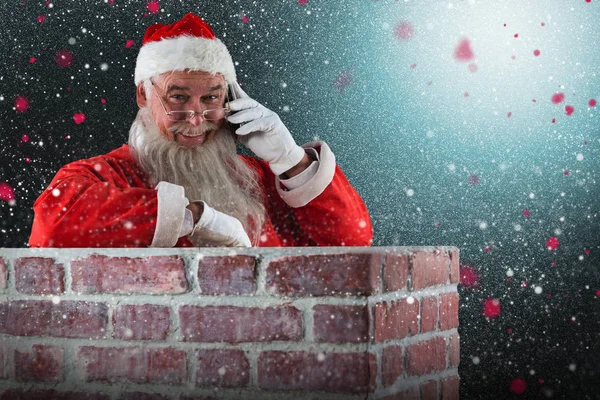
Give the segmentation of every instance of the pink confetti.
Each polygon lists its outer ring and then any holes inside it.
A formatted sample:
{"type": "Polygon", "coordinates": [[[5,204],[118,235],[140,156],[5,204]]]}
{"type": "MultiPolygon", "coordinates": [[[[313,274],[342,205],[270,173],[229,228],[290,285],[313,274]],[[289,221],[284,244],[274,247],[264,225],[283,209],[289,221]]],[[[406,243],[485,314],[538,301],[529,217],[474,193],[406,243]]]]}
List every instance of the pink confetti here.
{"type": "Polygon", "coordinates": [[[480,180],[479,176],[477,175],[469,175],[467,180],[469,185],[475,186],[479,184],[480,180]]]}
{"type": "Polygon", "coordinates": [[[31,161],[31,159],[27,157],[26,159],[25,157],[25,162],[30,163],[31,161]]]}
{"type": "Polygon", "coordinates": [[[479,280],[479,275],[476,269],[469,265],[460,265],[460,283],[463,287],[467,288],[472,289],[478,288],[480,283],[479,280]]]}
{"type": "Polygon", "coordinates": [[[513,55],[512,57],[511,55],[511,59],[514,60],[516,59],[516,56],[513,55]]]}
{"type": "Polygon", "coordinates": [[[454,56],[457,61],[464,62],[474,59],[474,54],[471,48],[469,40],[465,38],[463,38],[456,47],[454,51],[454,56]]]}
{"type": "Polygon", "coordinates": [[[587,249],[583,252],[587,255],[591,254],[590,253],[590,250],[588,249],[587,249]]]}
{"type": "Polygon", "coordinates": [[[514,33],[514,38],[518,38],[519,34],[517,32],[515,35],[514,33]]]}
{"type": "Polygon", "coordinates": [[[29,103],[28,99],[22,96],[18,96],[15,100],[14,105],[16,111],[22,113],[26,111],[29,107],[29,103]]]}
{"type": "Polygon", "coordinates": [[[512,328],[508,328],[507,331],[509,334],[513,332],[513,329],[512,328]]]}
{"type": "Polygon", "coordinates": [[[569,171],[564,171],[564,175],[568,176],[569,175],[569,171]]]}
{"type": "Polygon", "coordinates": [[[504,27],[508,26],[506,25],[508,24],[504,23],[504,27]]]}
{"type": "Polygon", "coordinates": [[[527,385],[525,381],[521,378],[516,378],[511,381],[510,387],[512,392],[516,394],[522,394],[526,391],[527,385]]]}
{"type": "Polygon", "coordinates": [[[560,243],[559,244],[559,239],[556,237],[553,236],[546,240],[546,245],[549,250],[556,250],[558,247],[560,243]]]}
{"type": "Polygon", "coordinates": [[[153,14],[155,14],[159,12],[160,10],[160,5],[158,0],[151,0],[147,5],[147,9],[153,14]]]}
{"type": "Polygon", "coordinates": [[[540,50],[536,50],[538,49],[534,50],[533,54],[535,55],[533,56],[537,56],[536,57],[540,55],[540,50]]]}
{"type": "Polygon", "coordinates": [[[525,217],[529,218],[531,215],[531,214],[528,209],[523,209],[522,213],[525,217]]]}
{"type": "Polygon", "coordinates": [[[588,103],[589,106],[591,107],[595,107],[597,105],[597,101],[594,99],[590,99],[588,103]]]}
{"type": "Polygon", "coordinates": [[[2,182],[0,184],[0,200],[6,201],[11,206],[16,204],[15,197],[13,189],[9,184],[2,182]]]}
{"type": "Polygon", "coordinates": [[[566,105],[565,108],[565,112],[567,116],[571,116],[575,110],[573,106],[569,105],[566,105]]]}
{"type": "Polygon", "coordinates": [[[477,72],[478,68],[477,64],[473,63],[472,63],[468,65],[468,70],[472,73],[473,73],[477,72]]]}
{"type": "Polygon", "coordinates": [[[541,22],[541,26],[544,27],[545,25],[545,23],[543,22],[541,22]]]}
{"type": "Polygon", "coordinates": [[[555,123],[556,121],[556,120],[554,117],[552,120],[552,123],[555,123]]]}
{"type": "Polygon", "coordinates": [[[115,1],[113,0],[107,0],[107,3],[112,6],[113,5],[115,4],[115,1]]]}
{"type": "Polygon", "coordinates": [[[35,63],[36,59],[35,57],[31,57],[29,61],[31,64],[35,63]]]}
{"type": "Polygon", "coordinates": [[[394,29],[394,36],[399,40],[407,40],[412,38],[414,34],[414,30],[412,25],[408,22],[404,21],[397,23],[394,29]]]}
{"type": "Polygon", "coordinates": [[[106,100],[103,98],[100,99],[100,100],[102,104],[106,104],[106,100]]]}
{"type": "Polygon", "coordinates": [[[484,315],[489,318],[494,318],[498,317],[501,313],[501,309],[500,302],[498,299],[488,298],[485,302],[483,310],[484,315]]]}
{"type": "Polygon", "coordinates": [[[427,84],[429,86],[433,85],[432,84],[432,81],[428,81],[427,84]]]}
{"type": "Polygon", "coordinates": [[[243,15],[241,19],[242,23],[247,24],[248,22],[248,17],[247,15],[243,15]]]}
{"type": "Polygon", "coordinates": [[[591,0],[586,0],[587,3],[591,3],[591,0]]]}
{"type": "Polygon", "coordinates": [[[512,112],[508,112],[507,117],[510,118],[511,118],[512,114],[512,112]]]}
{"type": "Polygon", "coordinates": [[[536,99],[532,99],[532,102],[536,103],[536,99]]]}
{"type": "Polygon", "coordinates": [[[596,296],[600,297],[600,291],[599,289],[596,293],[596,296]]]}
{"type": "Polygon", "coordinates": [[[41,15],[37,17],[37,22],[40,23],[40,24],[45,22],[46,18],[46,16],[45,15],[41,15]]]}
{"type": "Polygon", "coordinates": [[[308,2],[308,0],[298,0],[298,4],[302,6],[305,6],[308,2]]]}
{"type": "Polygon", "coordinates": [[[73,61],[73,57],[72,53],[67,50],[62,50],[58,52],[57,53],[55,59],[57,64],[62,68],[66,68],[71,66],[73,61]]]}
{"type": "Polygon", "coordinates": [[[73,118],[74,122],[78,125],[83,123],[85,120],[85,115],[82,113],[75,113],[73,116],[73,118]]]}
{"type": "Polygon", "coordinates": [[[469,97],[469,93],[468,92],[464,92],[464,97],[469,97]]]}
{"type": "Polygon", "coordinates": [[[411,69],[415,69],[417,65],[416,62],[414,65],[413,63],[410,67],[411,69]]]}
{"type": "Polygon", "coordinates": [[[526,288],[529,287],[528,283],[526,282],[522,282],[521,284],[521,288],[522,287],[526,288]]]}
{"type": "Polygon", "coordinates": [[[131,47],[135,44],[134,40],[127,40],[126,44],[125,45],[126,48],[130,48],[131,47]]]}
{"type": "Polygon", "coordinates": [[[353,80],[351,71],[344,71],[339,74],[335,81],[334,86],[339,90],[340,94],[344,94],[344,92],[345,88],[351,84],[353,80]]]}
{"type": "Polygon", "coordinates": [[[25,143],[27,143],[29,140],[29,136],[25,134],[24,136],[23,134],[21,140],[25,143]]]}
{"type": "Polygon", "coordinates": [[[558,92],[554,94],[553,93],[551,100],[553,104],[558,104],[564,101],[565,97],[564,93],[558,92]]]}

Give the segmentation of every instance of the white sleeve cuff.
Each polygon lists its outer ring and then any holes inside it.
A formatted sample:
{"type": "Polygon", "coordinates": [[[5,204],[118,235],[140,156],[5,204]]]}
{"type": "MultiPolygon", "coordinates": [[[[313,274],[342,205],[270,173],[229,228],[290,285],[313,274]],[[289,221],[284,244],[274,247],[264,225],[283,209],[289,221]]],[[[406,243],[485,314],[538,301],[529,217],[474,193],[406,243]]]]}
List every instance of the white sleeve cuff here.
{"type": "Polygon", "coordinates": [[[189,202],[184,195],[184,187],[163,181],[156,185],[158,202],[158,206],[155,233],[150,247],[172,247],[176,244],[183,225],[186,207],[189,202]]]}
{"type": "Polygon", "coordinates": [[[319,157],[317,151],[313,148],[306,148],[305,151],[313,156],[316,160],[311,163],[306,169],[299,174],[291,178],[287,179],[280,179],[281,182],[287,189],[292,190],[302,186],[314,177],[318,169],[319,163],[319,157]]]}
{"type": "Polygon", "coordinates": [[[179,237],[185,236],[189,235],[192,231],[194,227],[193,218],[193,213],[187,208],[185,208],[185,212],[184,219],[182,226],[182,227],[179,233],[179,237]]]}
{"type": "Polygon", "coordinates": [[[301,186],[295,188],[291,188],[287,191],[281,188],[279,176],[275,176],[276,182],[276,187],[279,195],[291,207],[296,208],[304,206],[322,193],[331,182],[335,173],[336,166],[335,157],[327,144],[321,141],[314,141],[301,146],[305,149],[320,147],[320,151],[317,156],[318,160],[317,169],[311,177],[301,186]]]}

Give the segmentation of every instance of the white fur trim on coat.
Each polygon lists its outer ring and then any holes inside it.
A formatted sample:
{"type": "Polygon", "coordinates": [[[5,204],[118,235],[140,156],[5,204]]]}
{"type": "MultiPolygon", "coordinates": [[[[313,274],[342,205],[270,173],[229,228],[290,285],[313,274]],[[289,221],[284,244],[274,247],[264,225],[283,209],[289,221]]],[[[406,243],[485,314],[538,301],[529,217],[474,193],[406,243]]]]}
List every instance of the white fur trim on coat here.
{"type": "Polygon", "coordinates": [[[152,243],[150,247],[173,247],[177,242],[184,220],[186,206],[190,203],[184,195],[184,187],[163,181],[156,185],[158,201],[158,206],[156,226],[152,243]]]}
{"type": "Polygon", "coordinates": [[[141,48],[137,58],[134,78],[136,86],[142,81],[169,71],[194,70],[208,72],[212,74],[220,73],[224,75],[226,82],[231,83],[236,81],[235,67],[229,52],[225,45],[218,39],[211,39],[189,36],[178,36],[180,37],[147,43],[141,48]]]}
{"type": "Polygon", "coordinates": [[[336,164],[335,157],[327,144],[321,141],[314,141],[300,146],[306,148],[315,148],[320,146],[319,159],[319,167],[315,174],[310,180],[300,187],[287,191],[281,188],[280,183],[280,179],[276,175],[276,188],[281,198],[291,207],[296,208],[304,206],[321,194],[332,181],[335,173],[336,164]]]}

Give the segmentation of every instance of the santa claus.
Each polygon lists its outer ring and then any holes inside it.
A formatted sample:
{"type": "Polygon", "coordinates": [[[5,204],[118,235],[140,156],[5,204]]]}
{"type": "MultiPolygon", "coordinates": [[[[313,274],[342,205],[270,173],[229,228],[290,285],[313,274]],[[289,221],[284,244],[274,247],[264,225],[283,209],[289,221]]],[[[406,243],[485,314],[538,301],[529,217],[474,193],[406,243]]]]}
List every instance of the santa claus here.
{"type": "Polygon", "coordinates": [[[281,246],[366,246],[372,244],[372,225],[365,205],[335,162],[335,157],[325,142],[317,141],[298,146],[278,115],[248,96],[237,83],[234,65],[227,49],[202,19],[191,13],[171,25],[154,24],[147,29],[136,63],[135,78],[137,103],[140,109],[130,129],[129,143],[107,154],[71,163],[60,169],[51,183],[34,204],[35,215],[29,245],[33,247],[98,247],[281,246]],[[252,151],[258,158],[236,154],[237,140],[252,151]]]}

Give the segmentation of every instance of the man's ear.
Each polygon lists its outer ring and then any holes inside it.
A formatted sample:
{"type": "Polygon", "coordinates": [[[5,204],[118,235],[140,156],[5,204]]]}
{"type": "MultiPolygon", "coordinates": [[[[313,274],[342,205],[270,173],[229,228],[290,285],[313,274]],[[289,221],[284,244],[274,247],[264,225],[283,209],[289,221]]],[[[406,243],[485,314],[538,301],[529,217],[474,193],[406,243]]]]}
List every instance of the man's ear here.
{"type": "Polygon", "coordinates": [[[136,100],[138,107],[142,108],[146,106],[147,104],[147,99],[146,94],[144,88],[144,84],[142,81],[141,83],[137,85],[136,92],[136,100]]]}

